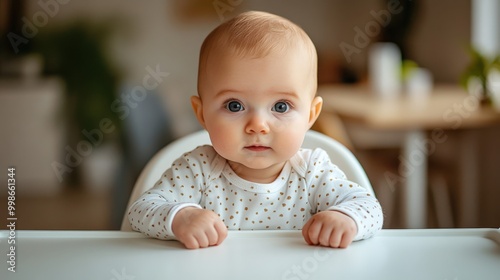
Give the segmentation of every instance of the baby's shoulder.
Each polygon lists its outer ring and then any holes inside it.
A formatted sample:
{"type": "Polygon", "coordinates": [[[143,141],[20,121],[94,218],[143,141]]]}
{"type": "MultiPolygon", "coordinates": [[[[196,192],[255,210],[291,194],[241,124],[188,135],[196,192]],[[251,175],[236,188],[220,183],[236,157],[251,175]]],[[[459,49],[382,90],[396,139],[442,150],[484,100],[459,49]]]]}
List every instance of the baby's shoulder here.
{"type": "Polygon", "coordinates": [[[203,146],[199,146],[194,149],[190,151],[185,152],[182,156],[182,158],[197,159],[209,159],[213,158],[217,156],[217,153],[213,147],[214,146],[208,145],[201,145],[203,146]]]}
{"type": "Polygon", "coordinates": [[[212,173],[214,169],[219,169],[221,168],[216,168],[224,162],[224,160],[215,150],[211,145],[203,145],[196,148],[183,154],[173,163],[172,168],[177,169],[183,169],[187,168],[193,170],[200,170],[208,174],[212,173]]]}
{"type": "Polygon", "coordinates": [[[320,178],[328,178],[332,177],[336,179],[344,179],[345,175],[342,170],[340,170],[338,166],[334,164],[326,151],[320,148],[316,148],[314,149],[302,149],[297,153],[296,158],[292,164],[297,169],[302,169],[307,181],[310,181],[312,177],[312,179],[316,180],[320,178]]]}
{"type": "Polygon", "coordinates": [[[177,161],[190,163],[188,164],[192,166],[197,166],[197,162],[199,164],[198,166],[206,165],[210,165],[216,159],[220,157],[215,150],[212,145],[203,145],[199,146],[192,150],[184,153],[177,159],[177,161]]]}
{"type": "Polygon", "coordinates": [[[330,164],[331,162],[330,158],[326,151],[320,148],[311,149],[301,148],[297,153],[295,156],[295,162],[302,165],[307,169],[314,168],[318,166],[326,164],[330,164]]]}

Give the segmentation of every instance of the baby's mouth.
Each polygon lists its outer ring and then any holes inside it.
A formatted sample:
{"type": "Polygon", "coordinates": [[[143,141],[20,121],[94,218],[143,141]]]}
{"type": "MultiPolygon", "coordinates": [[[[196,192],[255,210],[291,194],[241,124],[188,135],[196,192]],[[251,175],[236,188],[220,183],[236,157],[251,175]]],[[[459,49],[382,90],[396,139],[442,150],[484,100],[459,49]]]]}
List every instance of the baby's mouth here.
{"type": "Polygon", "coordinates": [[[267,150],[271,149],[270,147],[258,145],[252,145],[248,146],[245,146],[245,149],[256,152],[268,151],[267,150]]]}

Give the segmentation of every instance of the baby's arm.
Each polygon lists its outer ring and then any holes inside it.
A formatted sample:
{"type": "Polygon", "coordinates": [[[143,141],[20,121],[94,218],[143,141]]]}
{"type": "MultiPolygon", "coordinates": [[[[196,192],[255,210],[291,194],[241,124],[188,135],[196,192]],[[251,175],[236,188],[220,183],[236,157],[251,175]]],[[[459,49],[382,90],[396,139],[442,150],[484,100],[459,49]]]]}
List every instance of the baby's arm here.
{"type": "Polygon", "coordinates": [[[217,245],[221,244],[227,235],[227,229],[225,225],[218,216],[213,211],[191,207],[186,207],[179,211],[175,216],[172,223],[172,230],[177,239],[189,249],[205,248],[205,247],[217,245]]]}
{"type": "Polygon", "coordinates": [[[310,244],[345,248],[353,241],[369,238],[382,228],[383,220],[383,215],[381,207],[378,201],[367,190],[355,183],[348,181],[344,173],[336,166],[330,162],[330,160],[325,152],[314,151],[309,166],[314,166],[310,170],[307,180],[310,186],[309,201],[314,214],[308,222],[303,227],[303,234],[306,241],[310,244]]]}
{"type": "Polygon", "coordinates": [[[129,209],[128,216],[132,228],[143,233],[148,236],[166,240],[176,238],[190,248],[204,247],[218,244],[224,240],[227,230],[216,214],[210,211],[201,209],[200,203],[204,190],[200,187],[205,185],[203,174],[208,174],[207,170],[211,161],[211,150],[200,146],[195,151],[186,154],[177,160],[162,176],[153,188],[145,193],[134,202],[129,209]],[[202,229],[208,234],[204,237],[199,234],[202,229]],[[213,229],[219,236],[213,238],[213,229]],[[197,242],[193,242],[193,237],[197,242]]]}
{"type": "Polygon", "coordinates": [[[313,209],[314,214],[303,228],[302,233],[307,243],[317,245],[345,248],[353,241],[369,238],[382,228],[383,220],[383,215],[379,202],[363,188],[356,184],[345,180],[333,180],[328,184],[320,188],[315,192],[311,193],[311,205],[315,206],[313,209]]]}
{"type": "Polygon", "coordinates": [[[341,212],[335,211],[325,211],[314,214],[304,226],[302,230],[302,234],[306,242],[310,245],[318,245],[336,248],[345,248],[351,244],[357,232],[357,227],[355,222],[352,218],[341,212]]]}

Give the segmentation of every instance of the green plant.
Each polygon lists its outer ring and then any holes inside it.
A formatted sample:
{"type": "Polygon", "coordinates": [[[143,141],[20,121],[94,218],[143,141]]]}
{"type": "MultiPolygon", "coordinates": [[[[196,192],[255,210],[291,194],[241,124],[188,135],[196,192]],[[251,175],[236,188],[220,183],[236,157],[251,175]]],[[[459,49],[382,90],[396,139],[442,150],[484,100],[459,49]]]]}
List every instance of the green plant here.
{"type": "Polygon", "coordinates": [[[65,81],[68,102],[74,106],[66,114],[73,117],[80,129],[90,129],[98,127],[101,119],[106,117],[119,124],[117,117],[110,110],[110,105],[115,98],[119,76],[105,52],[105,44],[110,32],[110,28],[89,25],[82,22],[78,22],[68,26],[42,34],[35,43],[34,50],[42,54],[45,59],[45,73],[51,75],[57,75],[65,81]]]}
{"type": "Polygon", "coordinates": [[[472,78],[476,78],[480,82],[481,88],[481,95],[480,97],[483,103],[491,103],[491,98],[488,89],[488,75],[492,69],[500,69],[500,54],[491,59],[482,54],[476,49],[471,47],[469,51],[471,58],[471,60],[469,64],[462,75],[460,82],[464,88],[468,89],[472,78]]]}
{"type": "MultiPolygon", "coordinates": [[[[61,116],[63,121],[68,128],[67,143],[71,148],[75,149],[80,141],[89,139],[83,134],[83,130],[89,131],[99,129],[101,120],[110,119],[115,128],[113,132],[104,135],[102,142],[114,141],[124,147],[124,140],[121,122],[116,113],[112,112],[110,106],[116,98],[120,73],[114,68],[107,52],[106,44],[114,26],[109,24],[92,25],[85,22],[76,22],[56,29],[46,30],[35,38],[29,52],[41,54],[44,59],[44,74],[57,76],[63,79],[65,85],[66,101],[61,116]]],[[[71,172],[70,183],[79,183],[79,172],[71,172]]]]}

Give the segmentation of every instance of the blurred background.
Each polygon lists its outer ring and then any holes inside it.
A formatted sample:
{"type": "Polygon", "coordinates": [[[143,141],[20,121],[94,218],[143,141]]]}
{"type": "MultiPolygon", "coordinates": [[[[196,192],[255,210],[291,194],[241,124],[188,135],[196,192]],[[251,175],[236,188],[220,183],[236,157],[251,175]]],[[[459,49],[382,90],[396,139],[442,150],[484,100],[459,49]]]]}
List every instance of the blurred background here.
{"type": "MultiPolygon", "coordinates": [[[[247,10],[267,11],[288,18],[302,27],[309,35],[317,48],[319,60],[318,70],[319,94],[355,95],[376,102],[391,102],[387,94],[403,98],[412,92],[422,96],[409,102],[416,103],[433,95],[436,88],[446,88],[448,93],[458,96],[436,112],[431,107],[421,106],[416,110],[422,115],[439,115],[441,120],[431,120],[422,127],[402,126],[383,128],[368,125],[335,111],[327,112],[314,128],[340,140],[352,150],[366,169],[386,213],[385,228],[409,227],[405,217],[405,176],[401,176],[405,143],[410,132],[418,131],[418,139],[429,140],[438,128],[447,139],[431,147],[425,159],[426,170],[417,177],[424,189],[425,223],[417,227],[500,227],[500,146],[499,80],[500,4],[494,0],[442,0],[303,1],[156,0],[152,1],[120,0],[1,0],[0,8],[0,169],[2,220],[6,218],[8,167],[15,168],[17,229],[119,229],[134,182],[147,161],[161,148],[175,139],[200,129],[192,112],[189,99],[196,91],[198,52],[204,37],[221,22],[247,10]],[[476,123],[468,116],[477,114],[480,121],[476,123]],[[467,104],[467,93],[476,98],[467,104]]],[[[403,111],[391,119],[405,118],[403,111]]],[[[370,111],[369,105],[361,110],[370,111]]]]}

